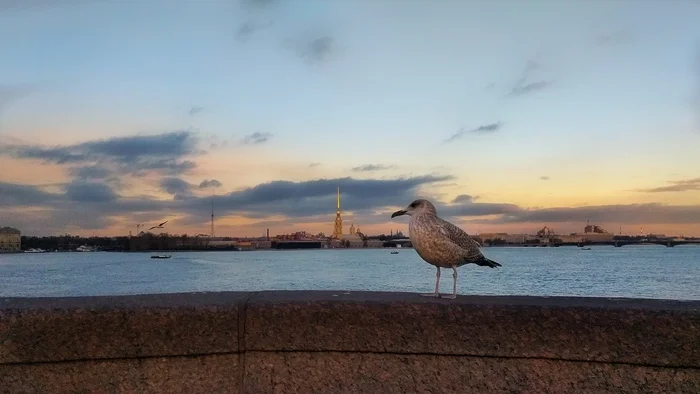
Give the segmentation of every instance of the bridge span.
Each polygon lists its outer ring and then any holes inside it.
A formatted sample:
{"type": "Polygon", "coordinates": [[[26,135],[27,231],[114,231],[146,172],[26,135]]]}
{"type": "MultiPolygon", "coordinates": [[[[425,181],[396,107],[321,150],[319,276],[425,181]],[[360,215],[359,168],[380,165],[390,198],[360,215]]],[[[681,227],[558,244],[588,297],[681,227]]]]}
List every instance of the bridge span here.
{"type": "Polygon", "coordinates": [[[659,239],[657,240],[617,240],[609,241],[593,242],[589,241],[585,242],[580,242],[575,245],[580,246],[605,245],[608,245],[616,247],[620,247],[628,245],[660,245],[668,247],[672,247],[680,245],[700,245],[700,241],[694,240],[669,240],[659,239]]]}

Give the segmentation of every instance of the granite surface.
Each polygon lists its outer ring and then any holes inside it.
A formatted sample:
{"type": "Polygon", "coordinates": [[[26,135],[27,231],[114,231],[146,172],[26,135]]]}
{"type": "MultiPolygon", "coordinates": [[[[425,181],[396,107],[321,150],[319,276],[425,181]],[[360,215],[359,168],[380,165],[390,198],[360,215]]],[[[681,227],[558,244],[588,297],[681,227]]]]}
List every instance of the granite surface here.
{"type": "Polygon", "coordinates": [[[245,335],[246,350],[271,351],[337,351],[393,353],[545,358],[587,361],[618,362],[665,366],[700,366],[700,302],[549,297],[506,297],[462,296],[454,300],[439,300],[397,293],[299,292],[268,292],[251,297],[246,306],[245,335]],[[281,331],[279,322],[295,322],[281,331]]]}
{"type": "Polygon", "coordinates": [[[456,300],[431,299],[405,293],[280,291],[252,293],[200,293],[105,297],[56,298],[0,298],[0,392],[240,392],[353,392],[624,392],[700,392],[700,302],[592,298],[459,296],[456,300]]]}
{"type": "Polygon", "coordinates": [[[238,351],[238,313],[240,304],[248,295],[244,293],[195,293],[191,294],[100,297],[16,299],[10,298],[0,299],[0,363],[55,361],[179,355],[229,353],[238,351]]]}
{"type": "Polygon", "coordinates": [[[246,356],[245,382],[244,393],[484,393],[574,393],[578,394],[585,393],[700,393],[700,370],[633,366],[633,365],[545,360],[452,356],[339,353],[286,353],[248,352],[246,356]]]}
{"type": "Polygon", "coordinates": [[[75,361],[56,363],[14,364],[0,365],[0,393],[186,393],[190,394],[203,393],[240,393],[238,355],[209,355],[194,357],[167,357],[106,360],[75,361]]]}

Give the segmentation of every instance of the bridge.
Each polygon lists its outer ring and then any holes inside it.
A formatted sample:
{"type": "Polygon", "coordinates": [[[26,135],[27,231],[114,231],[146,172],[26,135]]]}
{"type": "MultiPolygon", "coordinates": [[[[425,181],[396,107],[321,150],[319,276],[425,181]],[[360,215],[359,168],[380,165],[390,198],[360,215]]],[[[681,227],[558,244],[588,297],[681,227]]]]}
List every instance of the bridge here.
{"type": "MultiPolygon", "coordinates": [[[[680,240],[658,239],[647,239],[643,240],[624,240],[602,241],[588,241],[576,243],[577,246],[606,245],[617,247],[620,247],[628,245],[660,245],[668,247],[672,247],[680,245],[700,245],[700,240],[680,240]]],[[[563,246],[565,244],[559,244],[563,246]]]]}

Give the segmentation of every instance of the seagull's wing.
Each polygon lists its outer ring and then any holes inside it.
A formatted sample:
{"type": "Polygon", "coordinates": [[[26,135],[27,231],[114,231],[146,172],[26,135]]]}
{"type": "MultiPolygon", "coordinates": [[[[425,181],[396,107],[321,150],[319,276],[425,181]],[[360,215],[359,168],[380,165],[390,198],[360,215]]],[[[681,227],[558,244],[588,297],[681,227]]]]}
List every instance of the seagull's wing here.
{"type": "Polygon", "coordinates": [[[440,218],[437,218],[439,230],[441,234],[447,238],[453,243],[457,245],[465,251],[466,257],[469,259],[481,257],[481,251],[479,250],[480,244],[468,236],[468,234],[458,227],[440,218]]]}
{"type": "Polygon", "coordinates": [[[158,225],[158,227],[162,226],[168,222],[168,220],[166,220],[166,221],[158,225]]]}
{"type": "Polygon", "coordinates": [[[149,227],[149,231],[158,227],[159,226],[154,226],[150,228],[149,227]]]}

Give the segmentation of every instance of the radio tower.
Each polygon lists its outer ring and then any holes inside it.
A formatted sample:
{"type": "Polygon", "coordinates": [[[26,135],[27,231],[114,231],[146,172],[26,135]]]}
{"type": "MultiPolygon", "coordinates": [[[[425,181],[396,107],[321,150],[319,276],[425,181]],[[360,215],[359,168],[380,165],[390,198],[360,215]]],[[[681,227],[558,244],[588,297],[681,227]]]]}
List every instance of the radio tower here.
{"type": "Polygon", "coordinates": [[[213,197],[212,195],[211,206],[211,223],[210,234],[210,238],[214,238],[215,233],[214,228],[214,202],[213,197]]]}

